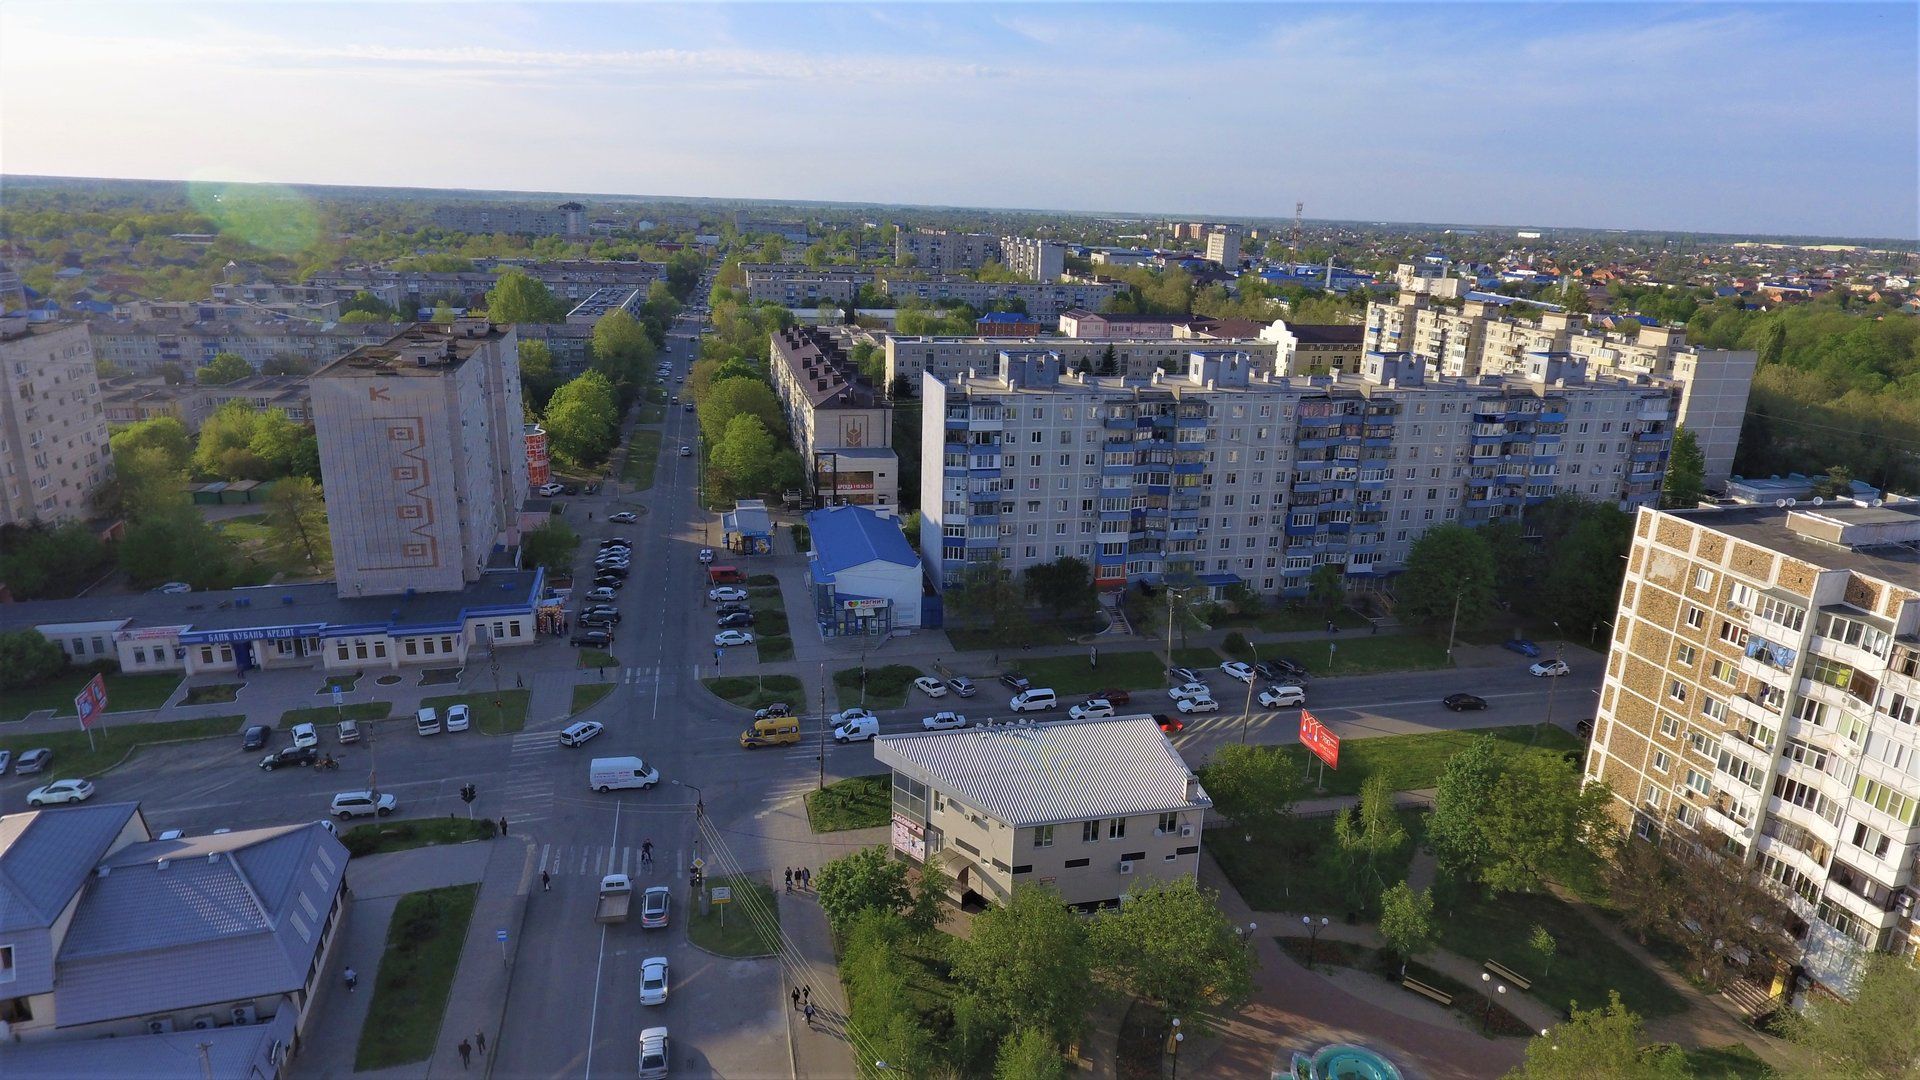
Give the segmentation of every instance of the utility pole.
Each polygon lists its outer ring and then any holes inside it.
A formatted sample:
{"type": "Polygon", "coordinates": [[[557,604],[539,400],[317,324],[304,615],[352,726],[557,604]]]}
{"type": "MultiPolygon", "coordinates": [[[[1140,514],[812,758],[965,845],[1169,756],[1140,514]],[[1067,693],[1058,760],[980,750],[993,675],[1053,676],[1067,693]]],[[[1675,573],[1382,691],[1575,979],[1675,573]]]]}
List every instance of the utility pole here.
{"type": "Polygon", "coordinates": [[[1296,200],[1295,216],[1290,239],[1290,263],[1298,264],[1303,236],[1303,220],[1304,202],[1296,200]]]}
{"type": "Polygon", "coordinates": [[[824,762],[827,734],[826,677],[823,660],[820,664],[820,690],[821,726],[818,754],[818,788],[824,790],[824,762]]]}
{"type": "Polygon", "coordinates": [[[1246,743],[1248,723],[1250,719],[1254,688],[1258,678],[1257,666],[1259,662],[1256,648],[1249,642],[1249,650],[1256,668],[1253,677],[1248,680],[1246,696],[1246,706],[1243,712],[1243,720],[1240,733],[1240,741],[1243,745],[1246,743]]]}
{"type": "Polygon", "coordinates": [[[1452,620],[1450,624],[1449,641],[1447,652],[1447,659],[1452,663],[1459,609],[1465,589],[1472,584],[1470,579],[1461,582],[1456,592],[1456,599],[1453,609],[1452,620]]]}

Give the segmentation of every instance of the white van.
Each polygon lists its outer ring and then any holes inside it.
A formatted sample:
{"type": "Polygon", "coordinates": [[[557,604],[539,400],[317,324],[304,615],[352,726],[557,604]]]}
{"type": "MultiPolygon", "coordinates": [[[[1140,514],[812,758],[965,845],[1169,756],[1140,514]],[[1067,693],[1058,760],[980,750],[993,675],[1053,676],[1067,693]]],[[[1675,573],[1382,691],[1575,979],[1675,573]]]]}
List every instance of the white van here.
{"type": "Polygon", "coordinates": [[[589,785],[591,789],[603,793],[611,790],[633,788],[648,789],[659,781],[659,771],[647,767],[643,760],[636,756],[593,758],[590,764],[589,785]]]}
{"type": "Polygon", "coordinates": [[[422,736],[429,736],[440,733],[442,729],[441,721],[435,709],[431,707],[424,707],[419,709],[416,718],[417,733],[422,736]]]}
{"type": "Polygon", "coordinates": [[[1016,712],[1048,710],[1057,708],[1057,698],[1054,690],[1050,688],[1031,688],[1015,694],[1010,700],[1009,707],[1016,712]]]}

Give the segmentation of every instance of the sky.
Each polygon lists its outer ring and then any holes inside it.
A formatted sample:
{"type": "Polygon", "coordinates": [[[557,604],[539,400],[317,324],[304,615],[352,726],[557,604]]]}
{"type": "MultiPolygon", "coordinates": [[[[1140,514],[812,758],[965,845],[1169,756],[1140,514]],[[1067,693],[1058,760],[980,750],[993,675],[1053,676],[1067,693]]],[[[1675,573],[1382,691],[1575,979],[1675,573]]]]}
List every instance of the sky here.
{"type": "Polygon", "coordinates": [[[1298,199],[1308,218],[1916,238],[1920,222],[1920,4],[1235,4],[822,5],[190,3],[12,0],[0,8],[0,170],[13,174],[237,180],[1111,211],[1221,219],[1291,215],[1298,199]]]}

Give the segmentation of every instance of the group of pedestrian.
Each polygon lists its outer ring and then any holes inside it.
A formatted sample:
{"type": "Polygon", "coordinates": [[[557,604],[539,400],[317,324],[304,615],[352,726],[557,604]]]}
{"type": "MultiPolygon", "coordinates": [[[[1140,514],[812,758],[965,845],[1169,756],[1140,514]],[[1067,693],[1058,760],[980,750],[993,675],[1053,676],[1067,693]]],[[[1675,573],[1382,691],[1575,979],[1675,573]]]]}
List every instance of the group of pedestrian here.
{"type": "Polygon", "coordinates": [[[810,999],[810,985],[792,988],[791,999],[795,1009],[802,1012],[810,1028],[814,1026],[816,1010],[810,999]]]}
{"type": "Polygon", "coordinates": [[[803,892],[810,889],[811,875],[810,870],[804,866],[799,868],[787,867],[785,873],[785,882],[786,892],[792,893],[797,882],[803,892]]]}
{"type": "Polygon", "coordinates": [[[477,1045],[478,1052],[484,1056],[486,1049],[486,1040],[483,1031],[476,1033],[474,1042],[463,1039],[457,1048],[462,1060],[463,1070],[469,1067],[471,1057],[477,1045]]]}

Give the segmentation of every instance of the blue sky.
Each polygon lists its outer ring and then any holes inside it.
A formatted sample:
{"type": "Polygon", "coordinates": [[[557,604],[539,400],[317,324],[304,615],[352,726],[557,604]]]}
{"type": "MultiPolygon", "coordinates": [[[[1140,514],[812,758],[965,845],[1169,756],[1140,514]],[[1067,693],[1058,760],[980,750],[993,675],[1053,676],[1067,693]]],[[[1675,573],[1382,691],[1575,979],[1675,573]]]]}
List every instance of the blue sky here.
{"type": "Polygon", "coordinates": [[[1656,228],[1914,238],[1920,227],[1920,28],[1915,5],[1382,4],[719,5],[569,4],[103,4],[17,0],[0,8],[0,164],[9,173],[167,177],[1134,211],[1223,217],[1290,214],[1298,198],[1311,218],[1656,228]]]}

